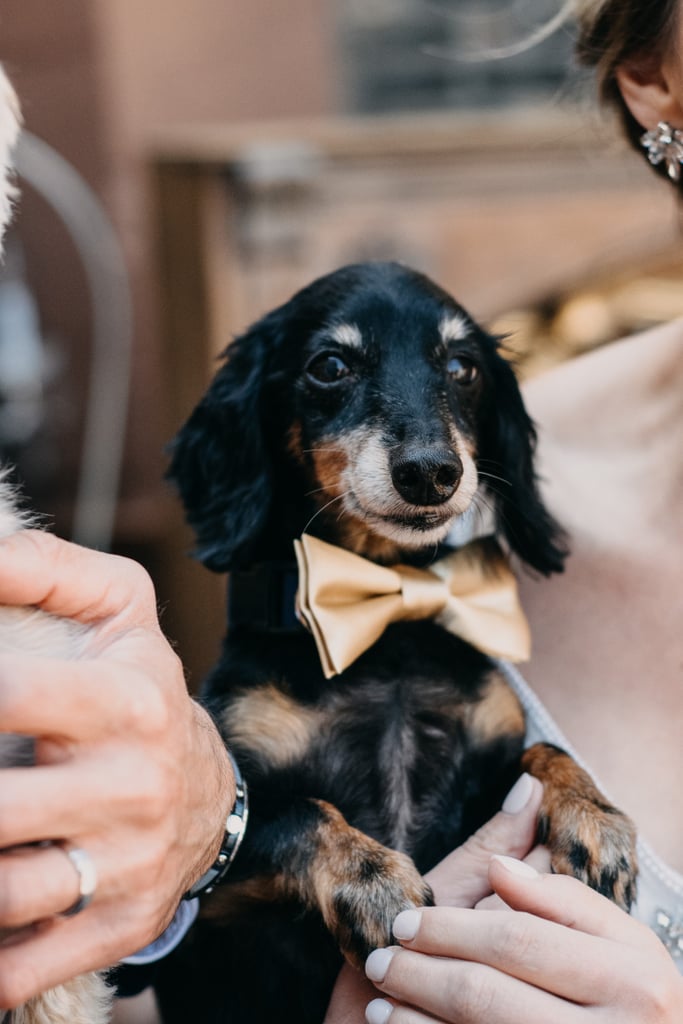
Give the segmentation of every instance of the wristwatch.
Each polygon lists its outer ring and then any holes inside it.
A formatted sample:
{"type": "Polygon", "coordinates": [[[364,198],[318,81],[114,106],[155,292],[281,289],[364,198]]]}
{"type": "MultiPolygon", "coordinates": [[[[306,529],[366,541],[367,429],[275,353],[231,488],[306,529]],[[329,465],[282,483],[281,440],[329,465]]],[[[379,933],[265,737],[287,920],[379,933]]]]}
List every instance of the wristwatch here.
{"type": "Polygon", "coordinates": [[[244,836],[248,819],[248,795],[246,783],[234,758],[228,751],[232,765],[236,790],[235,803],[226,821],[224,837],[217,858],[209,868],[184,895],[183,899],[187,900],[210,893],[216,886],[222,882],[235,858],[244,836]]]}

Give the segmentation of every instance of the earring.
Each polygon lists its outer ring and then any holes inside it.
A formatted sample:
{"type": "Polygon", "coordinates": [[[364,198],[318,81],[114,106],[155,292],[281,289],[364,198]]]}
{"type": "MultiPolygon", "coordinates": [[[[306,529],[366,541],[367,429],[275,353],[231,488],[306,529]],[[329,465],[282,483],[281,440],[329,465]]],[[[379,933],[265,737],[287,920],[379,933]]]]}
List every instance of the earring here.
{"type": "Polygon", "coordinates": [[[654,130],[648,131],[642,135],[640,141],[642,146],[646,149],[648,158],[652,165],[658,165],[664,161],[669,178],[674,182],[679,182],[681,178],[681,165],[683,165],[683,131],[674,128],[667,122],[661,121],[654,130]]]}

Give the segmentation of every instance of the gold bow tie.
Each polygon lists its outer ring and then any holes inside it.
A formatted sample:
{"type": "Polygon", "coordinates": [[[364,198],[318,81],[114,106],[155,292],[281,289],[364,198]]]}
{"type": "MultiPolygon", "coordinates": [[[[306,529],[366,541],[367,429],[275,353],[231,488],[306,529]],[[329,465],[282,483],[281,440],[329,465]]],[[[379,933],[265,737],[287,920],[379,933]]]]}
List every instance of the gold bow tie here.
{"type": "Polygon", "coordinates": [[[425,570],[403,565],[384,567],[304,533],[300,541],[294,541],[299,573],[297,614],[314,636],[326,679],[341,672],[379,639],[389,624],[398,621],[431,618],[486,654],[515,661],[527,660],[530,652],[529,626],[519,603],[516,581],[500,549],[488,542],[476,541],[444,557],[425,570]]]}

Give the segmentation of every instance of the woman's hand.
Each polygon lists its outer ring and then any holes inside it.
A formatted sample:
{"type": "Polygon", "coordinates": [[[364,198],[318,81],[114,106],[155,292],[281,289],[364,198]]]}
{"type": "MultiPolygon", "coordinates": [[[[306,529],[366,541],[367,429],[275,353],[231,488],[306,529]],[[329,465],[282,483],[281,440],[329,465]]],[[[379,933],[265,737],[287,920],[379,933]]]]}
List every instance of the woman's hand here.
{"type": "MultiPolygon", "coordinates": [[[[540,866],[547,864],[547,853],[541,849],[532,850],[537,826],[537,816],[542,798],[542,785],[529,775],[523,775],[508,794],[500,812],[460,847],[450,854],[426,876],[433,890],[436,902],[449,907],[472,908],[476,905],[486,905],[497,899],[492,893],[489,877],[489,866],[492,855],[497,853],[517,857],[528,855],[540,866]]],[[[340,973],[325,1019],[325,1024],[358,1024],[363,1020],[366,1003],[378,993],[369,982],[349,966],[345,966],[340,973]]]]}
{"type": "Polygon", "coordinates": [[[683,981],[667,951],[652,932],[604,898],[571,877],[541,874],[515,859],[493,857],[489,872],[491,886],[511,910],[473,910],[439,907],[401,913],[394,923],[394,932],[401,945],[373,952],[365,965],[368,976],[391,1000],[373,1000],[365,1016],[369,1024],[425,1024],[432,1022],[510,1024],[673,1024],[682,1020],[683,981]]]}
{"type": "Polygon", "coordinates": [[[3,730],[37,736],[37,766],[3,769],[0,784],[0,848],[17,847],[0,856],[0,933],[11,931],[0,945],[0,1007],[14,1006],[32,995],[86,970],[110,965],[156,938],[169,923],[182,895],[215,859],[234,794],[232,771],[222,743],[208,715],[188,696],[180,663],[159,628],[152,582],[136,562],[83,549],[42,532],[26,531],[0,541],[0,604],[32,605],[88,625],[92,633],[86,656],[71,662],[27,653],[0,656],[0,721],[3,730]],[[55,917],[76,901],[79,878],[62,848],[21,845],[48,839],[65,840],[87,852],[97,869],[98,884],[91,906],[72,918],[55,917]]]}

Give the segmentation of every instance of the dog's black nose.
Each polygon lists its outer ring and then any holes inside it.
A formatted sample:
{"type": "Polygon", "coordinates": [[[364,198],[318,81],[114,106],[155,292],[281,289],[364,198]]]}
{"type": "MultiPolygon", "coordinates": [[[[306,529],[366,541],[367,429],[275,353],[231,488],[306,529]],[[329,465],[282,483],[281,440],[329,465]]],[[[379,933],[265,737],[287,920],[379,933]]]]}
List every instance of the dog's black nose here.
{"type": "Polygon", "coordinates": [[[415,505],[438,505],[448,500],[455,491],[463,473],[463,468],[460,458],[448,449],[428,449],[424,448],[396,454],[391,467],[392,481],[399,494],[408,502],[415,505]]]}

